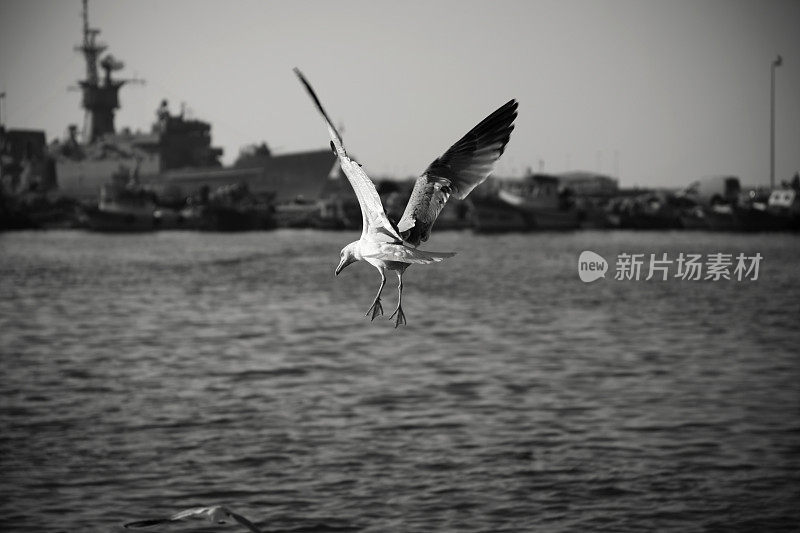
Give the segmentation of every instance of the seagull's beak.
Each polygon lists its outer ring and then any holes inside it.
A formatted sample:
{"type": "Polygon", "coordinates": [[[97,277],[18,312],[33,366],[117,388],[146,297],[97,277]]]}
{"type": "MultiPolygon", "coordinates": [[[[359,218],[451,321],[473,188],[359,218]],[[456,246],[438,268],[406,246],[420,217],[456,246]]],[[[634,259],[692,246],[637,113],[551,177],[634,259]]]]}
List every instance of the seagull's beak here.
{"type": "Polygon", "coordinates": [[[354,261],[354,260],[348,257],[343,257],[335,270],[335,275],[338,276],[343,269],[354,261]]]}

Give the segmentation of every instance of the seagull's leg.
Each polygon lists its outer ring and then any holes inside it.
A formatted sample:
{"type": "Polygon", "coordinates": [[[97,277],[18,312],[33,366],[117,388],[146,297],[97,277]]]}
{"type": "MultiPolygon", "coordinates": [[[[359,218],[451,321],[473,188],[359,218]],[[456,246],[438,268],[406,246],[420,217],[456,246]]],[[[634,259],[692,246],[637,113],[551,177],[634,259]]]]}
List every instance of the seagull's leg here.
{"type": "Polygon", "coordinates": [[[397,307],[394,312],[389,319],[394,318],[396,314],[397,316],[395,323],[395,329],[402,323],[404,326],[406,323],[406,319],[401,307],[402,293],[403,284],[402,279],[403,271],[398,269],[397,273],[398,277],[398,303],[397,307]]]}
{"type": "Polygon", "coordinates": [[[381,283],[377,294],[371,306],[366,313],[365,316],[371,316],[371,320],[374,320],[378,316],[383,316],[383,310],[381,304],[380,297],[385,284],[386,283],[385,270],[384,268],[378,268],[381,276],[381,283]]]}

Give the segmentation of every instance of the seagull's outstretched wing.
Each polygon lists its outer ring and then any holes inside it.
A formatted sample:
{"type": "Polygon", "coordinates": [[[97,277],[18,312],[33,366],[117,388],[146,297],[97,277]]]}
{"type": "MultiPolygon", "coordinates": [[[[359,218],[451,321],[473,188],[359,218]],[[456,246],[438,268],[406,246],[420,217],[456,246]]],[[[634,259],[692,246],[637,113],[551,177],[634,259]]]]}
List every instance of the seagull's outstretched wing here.
{"type": "Polygon", "coordinates": [[[132,522],[124,524],[124,528],[137,528],[146,527],[188,519],[207,519],[214,523],[224,523],[227,519],[231,519],[246,527],[253,533],[262,533],[257,526],[244,517],[232,511],[226,507],[217,505],[219,506],[191,508],[177,513],[168,518],[151,519],[132,522]]]}
{"type": "Polygon", "coordinates": [[[359,164],[348,156],[344,148],[342,139],[326,112],[313,89],[300,70],[295,67],[294,72],[303,84],[320,112],[326,121],[331,139],[331,143],[339,159],[341,167],[354,190],[362,212],[362,235],[369,233],[381,233],[398,241],[402,240],[398,232],[386,215],[378,193],[373,183],[363,170],[359,164]]]}
{"type": "Polygon", "coordinates": [[[416,246],[428,239],[433,225],[440,212],[451,195],[463,200],[474,188],[487,179],[493,168],[494,164],[502,154],[514,128],[513,123],[517,115],[518,102],[512,99],[483,120],[430,165],[416,182],[398,228],[404,240],[416,246]]]}

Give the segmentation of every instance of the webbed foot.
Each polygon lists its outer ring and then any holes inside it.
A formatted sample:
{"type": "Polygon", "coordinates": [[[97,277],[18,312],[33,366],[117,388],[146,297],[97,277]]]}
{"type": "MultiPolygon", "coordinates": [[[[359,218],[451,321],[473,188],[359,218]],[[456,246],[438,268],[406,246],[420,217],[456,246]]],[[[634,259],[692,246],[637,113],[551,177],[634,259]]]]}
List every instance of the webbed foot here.
{"type": "Polygon", "coordinates": [[[368,310],[365,315],[366,317],[371,315],[371,322],[377,317],[383,315],[383,311],[380,298],[376,298],[372,305],[368,310]]]}
{"type": "Polygon", "coordinates": [[[402,310],[401,306],[398,305],[394,312],[390,317],[390,319],[396,316],[395,325],[395,329],[401,324],[406,325],[406,321],[405,316],[402,310]]]}

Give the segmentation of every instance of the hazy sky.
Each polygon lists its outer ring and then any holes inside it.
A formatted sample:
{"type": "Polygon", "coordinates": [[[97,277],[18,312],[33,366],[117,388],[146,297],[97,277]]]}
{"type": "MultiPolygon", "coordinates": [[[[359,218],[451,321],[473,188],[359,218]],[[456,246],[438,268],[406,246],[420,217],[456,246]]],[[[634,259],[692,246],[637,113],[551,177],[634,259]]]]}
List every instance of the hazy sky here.
{"type": "MultiPolygon", "coordinates": [[[[516,129],[495,173],[501,175],[522,175],[527,167],[553,172],[581,169],[619,175],[622,185],[681,186],[702,175],[728,173],[739,175],[745,183],[768,183],[770,62],[781,52],[784,64],[777,71],[776,177],[784,180],[800,169],[800,1],[636,0],[419,1],[415,2],[356,0],[317,1],[119,0],[90,2],[90,22],[113,54],[127,64],[121,76],[145,78],[146,85],[123,86],[116,127],[148,130],[160,99],[168,98],[174,113],[184,101],[194,117],[212,122],[214,143],[225,149],[225,162],[231,162],[243,145],[264,140],[278,153],[327,147],[327,130],[290,69],[298,65],[312,82],[334,121],[344,125],[345,144],[372,175],[415,175],[491,111],[513,97],[521,101],[516,129]]],[[[83,58],[72,49],[81,40],[80,0],[0,0],[0,90],[7,92],[2,116],[9,127],[45,129],[49,138],[62,135],[69,123],[83,124],[79,93],[66,90],[84,75],[83,58]]]]}

